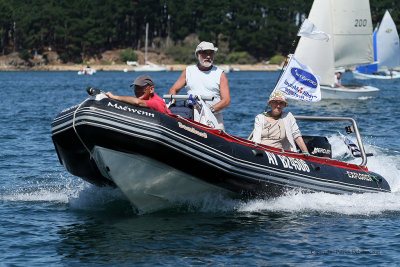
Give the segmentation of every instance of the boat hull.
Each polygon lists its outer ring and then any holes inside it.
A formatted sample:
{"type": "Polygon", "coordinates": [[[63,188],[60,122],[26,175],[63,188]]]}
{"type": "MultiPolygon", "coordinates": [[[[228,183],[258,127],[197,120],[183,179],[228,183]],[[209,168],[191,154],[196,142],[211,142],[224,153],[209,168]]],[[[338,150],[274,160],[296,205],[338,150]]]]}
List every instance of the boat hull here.
{"type": "Polygon", "coordinates": [[[343,88],[327,86],[325,85],[321,85],[321,98],[324,99],[353,99],[368,98],[372,98],[377,96],[380,90],[378,88],[370,86],[347,86],[343,88]]]}
{"type": "Polygon", "coordinates": [[[385,75],[377,74],[368,74],[359,72],[355,70],[355,71],[352,72],[354,77],[354,78],[359,79],[367,80],[368,79],[373,79],[388,80],[399,79],[400,77],[400,72],[394,71],[390,74],[390,72],[384,72],[385,75]]]}
{"type": "Polygon", "coordinates": [[[324,158],[309,157],[296,153],[285,153],[276,149],[257,145],[252,142],[218,131],[184,118],[123,104],[106,98],[99,101],[90,100],[79,106],[75,106],[61,112],[52,122],[52,138],[61,162],[69,172],[97,185],[111,185],[119,187],[132,203],[139,211],[146,212],[169,206],[175,199],[210,192],[240,197],[269,197],[282,195],[289,189],[299,189],[311,192],[321,191],[338,194],[373,192],[390,192],[390,187],[382,177],[358,166],[324,158]]]}
{"type": "Polygon", "coordinates": [[[171,207],[175,203],[196,196],[214,194],[219,195],[231,194],[225,189],[203,181],[189,174],[185,173],[162,162],[141,154],[133,152],[129,153],[117,151],[101,147],[95,146],[93,155],[97,165],[103,172],[102,174],[110,179],[117,185],[139,212],[148,212],[171,207]]]}

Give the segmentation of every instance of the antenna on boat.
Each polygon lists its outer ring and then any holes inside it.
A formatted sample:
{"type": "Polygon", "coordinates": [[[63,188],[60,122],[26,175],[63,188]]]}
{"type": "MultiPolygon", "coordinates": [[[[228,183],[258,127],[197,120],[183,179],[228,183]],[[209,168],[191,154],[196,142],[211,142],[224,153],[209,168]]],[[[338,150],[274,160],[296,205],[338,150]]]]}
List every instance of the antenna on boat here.
{"type": "Polygon", "coordinates": [[[145,64],[146,64],[148,60],[147,56],[148,58],[148,37],[149,23],[146,23],[146,32],[145,47],[145,64]]]}
{"type": "Polygon", "coordinates": [[[295,38],[294,39],[292,42],[291,46],[289,50],[289,54],[286,56],[284,61],[279,75],[273,88],[275,88],[277,85],[281,77],[284,72],[284,71],[290,60],[290,55],[293,54],[294,54],[296,46],[297,43],[300,38],[299,34],[301,27],[302,26],[300,26],[295,38]]]}

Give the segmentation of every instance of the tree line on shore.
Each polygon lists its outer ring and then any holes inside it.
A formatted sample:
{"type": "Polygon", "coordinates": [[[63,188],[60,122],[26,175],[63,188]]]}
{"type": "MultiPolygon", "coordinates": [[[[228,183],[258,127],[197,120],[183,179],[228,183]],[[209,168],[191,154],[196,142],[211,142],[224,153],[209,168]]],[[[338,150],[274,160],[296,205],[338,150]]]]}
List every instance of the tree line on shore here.
{"type": "MultiPolygon", "coordinates": [[[[175,60],[185,63],[186,59],[179,51],[186,53],[193,50],[193,43],[184,42],[188,36],[195,34],[199,40],[211,41],[222,48],[222,55],[235,54],[230,60],[253,59],[258,61],[268,59],[277,54],[286,54],[293,51],[292,43],[303,19],[307,17],[313,1],[283,0],[228,0],[224,1],[200,0],[39,0],[0,0],[0,54],[5,55],[12,52],[18,52],[27,57],[49,50],[56,51],[62,61],[79,63],[90,57],[96,57],[106,50],[130,48],[137,50],[144,47],[146,23],[149,23],[149,43],[154,51],[169,53],[175,60]]],[[[371,10],[374,27],[381,20],[386,9],[390,11],[395,23],[399,26],[400,14],[396,0],[370,0],[371,10]]]]}

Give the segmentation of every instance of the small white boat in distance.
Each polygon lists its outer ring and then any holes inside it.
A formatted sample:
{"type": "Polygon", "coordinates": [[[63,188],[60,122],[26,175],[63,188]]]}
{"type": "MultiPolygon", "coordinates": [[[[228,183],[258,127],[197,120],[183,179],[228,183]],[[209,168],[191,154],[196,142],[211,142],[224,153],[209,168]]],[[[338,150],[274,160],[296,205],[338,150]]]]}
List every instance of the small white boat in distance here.
{"type": "Polygon", "coordinates": [[[375,87],[371,86],[365,86],[349,85],[343,88],[335,87],[331,87],[327,86],[321,87],[322,98],[325,99],[360,99],[367,98],[376,97],[379,91],[380,90],[375,87]]]}
{"type": "Polygon", "coordinates": [[[146,61],[145,65],[139,65],[133,68],[135,72],[156,72],[167,71],[168,69],[166,66],[162,65],[158,65],[148,61],[146,61]]]}
{"type": "Polygon", "coordinates": [[[375,97],[380,89],[370,86],[355,86],[335,87],[335,69],[340,68],[348,68],[363,64],[369,64],[373,62],[372,25],[369,0],[315,0],[310,11],[308,18],[318,29],[330,35],[331,38],[327,41],[317,40],[301,37],[295,52],[295,57],[301,62],[311,68],[316,75],[320,77],[322,99],[353,99],[375,97]]]}
{"type": "Polygon", "coordinates": [[[86,68],[82,68],[80,71],[79,70],[77,74],[80,75],[92,75],[96,73],[96,70],[87,66],[86,68]]]}
{"type": "Polygon", "coordinates": [[[232,66],[228,65],[219,65],[216,67],[218,67],[224,71],[225,73],[229,73],[235,70],[234,69],[232,66]]]}
{"type": "Polygon", "coordinates": [[[125,63],[129,66],[138,66],[139,65],[137,61],[128,61],[125,63]]]}
{"type": "Polygon", "coordinates": [[[374,64],[358,66],[353,72],[353,76],[358,79],[382,79],[386,80],[391,79],[396,79],[400,78],[400,72],[392,70],[400,66],[400,41],[396,26],[389,12],[386,10],[379,28],[375,29],[373,37],[374,51],[374,60],[376,61],[374,64]]]}

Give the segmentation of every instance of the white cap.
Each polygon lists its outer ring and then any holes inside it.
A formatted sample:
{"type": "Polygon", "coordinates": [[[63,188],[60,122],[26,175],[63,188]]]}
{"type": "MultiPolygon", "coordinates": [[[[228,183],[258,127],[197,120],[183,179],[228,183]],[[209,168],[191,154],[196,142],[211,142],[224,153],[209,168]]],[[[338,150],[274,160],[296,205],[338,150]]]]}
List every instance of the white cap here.
{"type": "Polygon", "coordinates": [[[197,53],[200,51],[207,50],[213,50],[214,52],[214,53],[218,51],[218,48],[216,47],[214,47],[213,43],[203,41],[203,42],[200,43],[196,48],[195,52],[195,56],[197,57],[197,53]]]}

